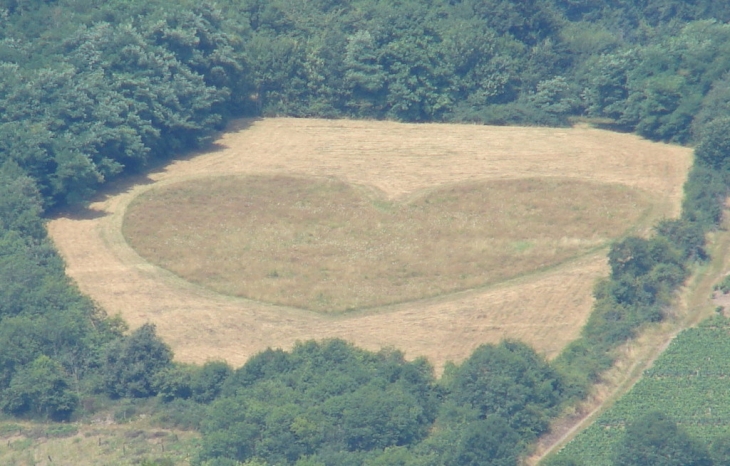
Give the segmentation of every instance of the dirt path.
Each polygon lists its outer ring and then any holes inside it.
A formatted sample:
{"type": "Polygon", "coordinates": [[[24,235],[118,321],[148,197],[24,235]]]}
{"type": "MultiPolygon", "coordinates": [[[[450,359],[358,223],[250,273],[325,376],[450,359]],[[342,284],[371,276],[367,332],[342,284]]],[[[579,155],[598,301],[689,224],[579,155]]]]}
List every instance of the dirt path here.
{"type": "Polygon", "coordinates": [[[427,356],[439,370],[446,361],[460,361],[481,344],[508,338],[521,339],[550,357],[577,336],[591,308],[594,279],[606,273],[605,251],[586,256],[555,269],[483,289],[338,317],[328,317],[304,311],[218,295],[192,285],[142,260],[125,242],[120,229],[126,206],[135,196],[154,185],[220,174],[265,174],[288,173],[333,177],[382,190],[387,196],[396,197],[443,184],[480,179],[511,179],[523,177],[572,177],[598,182],[617,183],[662,195],[653,214],[659,217],[678,213],[682,185],[691,160],[689,149],[648,142],[635,136],[585,128],[563,129],[473,126],[469,125],[422,125],[343,120],[271,119],[238,122],[216,142],[214,150],[179,160],[142,177],[113,185],[84,211],[53,219],[49,224],[49,233],[67,262],[67,273],[110,314],[120,314],[133,328],[154,321],[160,334],[172,347],[178,360],[192,363],[221,358],[237,366],[267,347],[289,348],[299,340],[340,337],[373,351],[387,346],[401,348],[409,358],[427,356]]]}
{"type": "Polygon", "coordinates": [[[621,355],[614,367],[604,374],[602,382],[594,387],[589,398],[578,406],[573,413],[568,413],[554,423],[550,432],[539,441],[535,453],[524,462],[529,466],[536,465],[550,454],[558,451],[590,425],[638,382],[643,374],[668,347],[674,338],[683,330],[697,324],[714,313],[715,305],[726,303],[730,303],[730,297],[721,296],[713,300],[713,287],[730,267],[730,232],[726,228],[711,235],[711,263],[700,268],[691,279],[690,283],[682,292],[675,307],[675,314],[671,320],[647,329],[644,333],[621,349],[621,355]]]}

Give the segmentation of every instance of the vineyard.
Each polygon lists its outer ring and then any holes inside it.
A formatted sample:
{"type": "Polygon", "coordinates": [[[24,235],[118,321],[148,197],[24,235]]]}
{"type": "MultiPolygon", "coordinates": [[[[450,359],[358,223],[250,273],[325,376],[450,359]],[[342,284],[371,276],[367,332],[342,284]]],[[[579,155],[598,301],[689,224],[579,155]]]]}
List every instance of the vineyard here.
{"type": "Polygon", "coordinates": [[[730,320],[719,316],[706,321],[698,327],[689,329],[681,333],[630,392],[619,400],[593,424],[562,450],[559,455],[565,455],[575,458],[582,464],[597,466],[611,466],[614,447],[621,437],[625,424],[650,411],[659,411],[669,414],[691,435],[708,444],[716,437],[730,433],[730,392],[727,388],[730,374],[730,320]]]}

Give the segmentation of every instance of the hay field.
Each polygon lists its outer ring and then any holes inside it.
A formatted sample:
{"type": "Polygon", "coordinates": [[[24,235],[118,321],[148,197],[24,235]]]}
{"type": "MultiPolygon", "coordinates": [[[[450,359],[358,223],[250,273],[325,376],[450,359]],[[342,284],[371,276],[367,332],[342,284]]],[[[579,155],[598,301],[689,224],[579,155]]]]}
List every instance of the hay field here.
{"type": "Polygon", "coordinates": [[[633,135],[613,133],[584,127],[561,129],[428,124],[424,125],[342,120],[270,119],[237,122],[217,140],[213,150],[176,161],[144,177],[116,184],[86,210],[61,216],[48,224],[50,233],[68,264],[67,273],[110,314],[119,313],[134,328],[146,322],[156,322],[160,335],[171,345],[180,361],[201,362],[210,359],[224,359],[237,366],[266,346],[290,347],[299,339],[342,337],[371,350],[390,345],[405,350],[407,357],[426,356],[440,369],[447,360],[460,361],[480,344],[508,337],[522,339],[551,357],[577,335],[590,310],[592,286],[596,278],[606,273],[605,250],[597,251],[547,270],[473,290],[337,316],[327,316],[307,311],[221,295],[185,281],[141,258],[126,242],[120,229],[128,203],[147,190],[190,180],[232,175],[327,177],[353,185],[371,187],[388,200],[401,199],[444,186],[463,183],[543,178],[613,184],[641,191],[653,201],[636,230],[641,232],[658,219],[678,214],[682,187],[691,159],[690,149],[648,142],[633,135]]]}
{"type": "Polygon", "coordinates": [[[532,179],[476,181],[432,189],[410,200],[390,201],[362,187],[349,185],[335,179],[280,176],[219,177],[190,180],[146,191],[129,204],[123,225],[125,239],[141,256],[187,280],[225,294],[276,304],[329,313],[357,310],[437,296],[492,284],[549,267],[602,246],[637,223],[651,207],[651,198],[640,191],[621,186],[566,179],[532,179]]]}

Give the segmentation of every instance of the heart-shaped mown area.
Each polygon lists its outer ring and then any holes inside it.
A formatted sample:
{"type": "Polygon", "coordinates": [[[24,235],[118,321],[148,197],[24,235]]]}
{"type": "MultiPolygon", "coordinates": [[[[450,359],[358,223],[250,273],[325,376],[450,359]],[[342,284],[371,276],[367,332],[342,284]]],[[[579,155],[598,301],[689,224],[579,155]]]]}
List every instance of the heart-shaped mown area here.
{"type": "Polygon", "coordinates": [[[622,186],[567,179],[492,180],[441,187],[413,195],[409,199],[390,201],[376,191],[335,180],[284,176],[231,176],[193,180],[152,188],[136,198],[127,209],[122,230],[128,242],[141,256],[189,281],[229,295],[324,312],[336,312],[425,298],[482,286],[543,269],[602,246],[611,239],[621,236],[645,215],[651,204],[645,193],[622,186]]]}

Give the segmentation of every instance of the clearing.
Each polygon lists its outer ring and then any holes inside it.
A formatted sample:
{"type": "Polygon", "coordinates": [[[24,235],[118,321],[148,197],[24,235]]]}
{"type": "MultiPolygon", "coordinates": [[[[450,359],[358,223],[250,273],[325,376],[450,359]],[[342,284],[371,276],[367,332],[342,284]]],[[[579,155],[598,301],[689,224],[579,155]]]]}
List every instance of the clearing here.
{"type": "MultiPolygon", "coordinates": [[[[289,348],[298,340],[340,337],[371,350],[391,345],[403,350],[409,358],[426,355],[440,371],[446,361],[460,361],[481,344],[507,338],[521,339],[551,358],[578,334],[591,309],[593,281],[606,273],[605,249],[595,247],[629,228],[644,234],[657,220],[678,214],[686,175],[691,162],[691,149],[644,141],[635,135],[614,133],[585,127],[562,129],[276,118],[238,121],[217,140],[212,150],[178,160],[145,176],[116,183],[86,209],[51,220],[48,231],[68,263],[67,273],[110,314],[119,314],[134,328],[147,322],[156,323],[160,335],[173,347],[177,360],[194,362],[221,358],[236,366],[268,346],[289,348]],[[579,245],[568,254],[528,275],[526,268],[504,275],[498,283],[482,277],[480,282],[493,284],[459,292],[450,291],[475,286],[459,274],[434,297],[384,306],[379,301],[365,303],[375,308],[337,315],[326,315],[292,307],[300,303],[281,301],[285,306],[223,295],[194,284],[144,259],[127,244],[121,229],[130,202],[152,192],[174,192],[175,187],[212,186],[226,181],[250,183],[268,179],[294,180],[340,189],[369,192],[368,196],[343,198],[341,203],[367,201],[385,211],[443,194],[448,189],[492,189],[500,183],[512,187],[531,182],[535,186],[594,186],[597,193],[620,193],[636,197],[635,207],[615,231],[596,230],[577,236],[556,229],[550,244],[579,245]],[[583,254],[566,262],[567,256],[583,254]]],[[[534,237],[516,237],[510,242],[512,256],[536,249],[534,237]]],[[[271,282],[281,278],[280,269],[264,264],[257,274],[266,269],[271,282]]],[[[554,203],[581,195],[566,190],[554,203]]],[[[147,234],[156,240],[163,234],[161,221],[159,231],[147,234]]],[[[343,301],[337,308],[360,307],[343,301]]],[[[411,299],[419,293],[385,302],[411,299]]],[[[626,206],[611,205],[619,213],[626,206]]],[[[387,228],[403,228],[397,221],[387,228]]]]}

